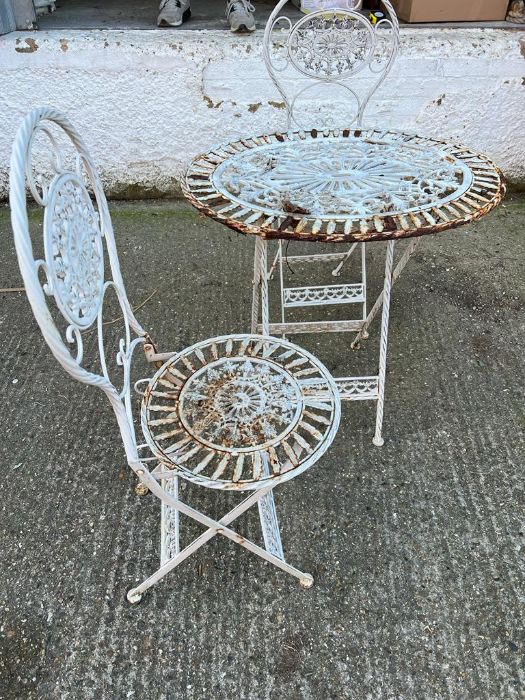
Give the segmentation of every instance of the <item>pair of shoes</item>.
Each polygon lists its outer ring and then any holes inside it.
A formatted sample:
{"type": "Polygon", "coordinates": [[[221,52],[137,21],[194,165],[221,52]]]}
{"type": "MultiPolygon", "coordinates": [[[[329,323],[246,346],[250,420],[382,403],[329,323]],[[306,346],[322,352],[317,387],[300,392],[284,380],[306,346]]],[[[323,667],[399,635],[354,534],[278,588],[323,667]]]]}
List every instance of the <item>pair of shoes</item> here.
{"type": "Polygon", "coordinates": [[[226,16],[229,21],[231,30],[233,32],[253,32],[255,29],[255,22],[253,14],[255,8],[249,0],[227,0],[226,16]]]}
{"type": "Polygon", "coordinates": [[[157,22],[158,27],[174,27],[182,25],[182,23],[191,17],[190,0],[161,0],[157,22]]]}
{"type": "MultiPolygon", "coordinates": [[[[251,32],[255,30],[255,22],[253,12],[256,10],[249,0],[227,0],[226,16],[229,21],[232,32],[251,32]]],[[[161,0],[157,22],[158,27],[175,27],[179,26],[191,17],[190,0],[161,0]]]]}

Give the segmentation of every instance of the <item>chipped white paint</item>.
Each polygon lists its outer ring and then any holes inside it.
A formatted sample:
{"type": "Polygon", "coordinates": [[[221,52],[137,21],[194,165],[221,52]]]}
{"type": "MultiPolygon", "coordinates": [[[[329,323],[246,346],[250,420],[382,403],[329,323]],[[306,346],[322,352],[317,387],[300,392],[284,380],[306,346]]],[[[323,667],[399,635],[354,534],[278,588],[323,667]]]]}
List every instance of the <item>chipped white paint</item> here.
{"type": "MultiPolygon", "coordinates": [[[[216,143],[252,133],[267,133],[285,127],[286,116],[282,100],[266,73],[262,59],[262,33],[240,38],[223,31],[58,31],[16,32],[0,38],[0,73],[2,87],[0,101],[0,197],[6,197],[9,151],[19,120],[28,109],[39,104],[54,104],[66,111],[88,135],[89,143],[110,195],[127,194],[135,184],[152,193],[178,192],[178,179],[191,157],[216,143]]],[[[520,31],[492,29],[407,29],[402,29],[400,51],[387,82],[374,95],[366,113],[365,126],[401,129],[439,138],[457,140],[492,157],[513,178],[525,178],[525,133],[518,128],[525,105],[525,60],[520,50],[520,31]]]]}

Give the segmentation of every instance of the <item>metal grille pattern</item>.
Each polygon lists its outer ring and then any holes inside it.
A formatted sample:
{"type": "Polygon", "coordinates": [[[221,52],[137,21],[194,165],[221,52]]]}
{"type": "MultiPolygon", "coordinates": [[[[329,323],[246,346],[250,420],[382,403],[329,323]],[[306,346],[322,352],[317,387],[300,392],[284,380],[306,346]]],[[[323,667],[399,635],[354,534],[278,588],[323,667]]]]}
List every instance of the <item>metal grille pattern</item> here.
{"type": "Polygon", "coordinates": [[[182,471],[185,478],[216,488],[257,488],[270,481],[289,479],[317,459],[331,441],[338,418],[338,399],[335,385],[321,364],[312,356],[290,343],[256,336],[232,336],[206,341],[190,347],[166,362],[153,378],[144,396],[141,415],[144,433],[151,450],[166,467],[182,471]]]}
{"type": "Polygon", "coordinates": [[[288,288],[283,288],[283,304],[285,307],[304,306],[310,306],[332,304],[361,303],[364,299],[364,288],[362,284],[348,284],[344,285],[330,285],[314,287],[288,288]]]}
{"type": "Polygon", "coordinates": [[[279,0],[266,24],[263,45],[263,56],[269,75],[283,99],[287,110],[287,129],[293,125],[299,128],[323,128],[339,126],[361,125],[364,112],[371,97],[384,80],[390,69],[397,53],[399,42],[399,28],[397,18],[389,0],[384,0],[385,17],[372,26],[368,18],[353,9],[354,3],[348,0],[339,0],[337,8],[316,10],[295,23],[285,14],[287,0],[279,0]],[[359,73],[359,81],[352,80],[359,73]]]}
{"type": "Polygon", "coordinates": [[[375,130],[311,130],[246,138],[236,142],[220,146],[194,160],[183,182],[184,193],[193,205],[208,215],[236,230],[265,237],[333,242],[383,240],[422,235],[452,228],[481,217],[497,205],[505,192],[502,174],[490,160],[461,146],[399,132],[375,130]]]}
{"type": "Polygon", "coordinates": [[[374,44],[374,34],[369,21],[363,16],[349,12],[334,12],[314,13],[303,18],[292,29],[289,39],[289,53],[291,61],[298,70],[312,77],[339,78],[354,74],[361,69],[371,55],[374,44]]]}
{"type": "Polygon", "coordinates": [[[84,183],[74,173],[64,173],[58,177],[50,189],[44,224],[45,254],[49,279],[56,300],[63,314],[70,322],[81,328],[88,328],[95,319],[102,301],[104,284],[104,265],[102,241],[99,219],[84,183]]]}
{"type": "Polygon", "coordinates": [[[414,147],[394,139],[371,140],[330,138],[317,141],[290,142],[258,148],[254,151],[233,156],[218,167],[213,176],[213,182],[218,192],[234,198],[241,204],[259,209],[265,213],[277,212],[282,215],[292,211],[323,217],[347,218],[415,211],[430,206],[437,206],[460,196],[471,185],[471,172],[461,161],[433,146],[414,147]]]}

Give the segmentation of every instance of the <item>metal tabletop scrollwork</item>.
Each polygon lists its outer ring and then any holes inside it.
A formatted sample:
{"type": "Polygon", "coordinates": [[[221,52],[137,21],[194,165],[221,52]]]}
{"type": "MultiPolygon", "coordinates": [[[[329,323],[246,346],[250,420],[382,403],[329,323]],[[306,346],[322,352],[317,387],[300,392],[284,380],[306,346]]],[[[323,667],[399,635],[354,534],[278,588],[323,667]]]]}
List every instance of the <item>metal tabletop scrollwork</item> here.
{"type": "Polygon", "coordinates": [[[505,187],[501,172],[489,159],[464,147],[400,132],[356,129],[350,130],[301,131],[251,137],[220,146],[194,159],[183,182],[184,193],[192,204],[207,215],[240,232],[269,238],[312,240],[331,242],[384,240],[423,235],[453,228],[480,218],[497,205],[504,195],[505,187]]]}

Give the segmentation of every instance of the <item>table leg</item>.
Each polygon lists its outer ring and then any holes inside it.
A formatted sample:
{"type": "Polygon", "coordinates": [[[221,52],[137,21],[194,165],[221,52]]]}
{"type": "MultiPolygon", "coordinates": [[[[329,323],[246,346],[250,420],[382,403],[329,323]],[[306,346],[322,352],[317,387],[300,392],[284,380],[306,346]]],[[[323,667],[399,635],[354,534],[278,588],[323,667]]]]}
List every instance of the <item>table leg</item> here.
{"type": "Polygon", "coordinates": [[[383,293],[383,305],[381,327],[380,348],[378,382],[378,392],[375,433],[373,443],[377,446],[381,446],[385,443],[382,437],[382,428],[384,408],[384,398],[388,334],[389,312],[392,281],[392,272],[394,256],[395,240],[388,241],[386,254],[383,293]]]}
{"type": "MultiPolygon", "coordinates": [[[[361,281],[363,286],[364,298],[362,313],[363,322],[366,322],[367,318],[367,287],[366,264],[366,243],[361,243],[361,281]]],[[[368,332],[364,326],[361,330],[361,335],[364,339],[368,338],[368,332]]]]}
{"type": "Polygon", "coordinates": [[[252,301],[251,333],[257,333],[257,328],[259,316],[260,294],[260,256],[259,254],[260,240],[257,236],[255,241],[253,283],[252,301]]]}
{"type": "MultiPolygon", "coordinates": [[[[257,332],[259,303],[261,307],[262,325],[262,335],[269,335],[268,269],[267,258],[267,241],[257,236],[255,247],[254,274],[254,280],[252,310],[252,332],[257,332]]],[[[264,541],[266,550],[283,561],[284,557],[273,494],[271,491],[259,500],[259,512],[264,541]]],[[[266,475],[270,473],[267,462],[263,462],[266,475]]]]}
{"type": "Polygon", "coordinates": [[[252,332],[257,333],[258,311],[259,303],[261,308],[262,335],[269,335],[269,309],[268,286],[267,251],[267,241],[257,236],[255,248],[254,273],[254,286],[252,308],[252,332]]]}

